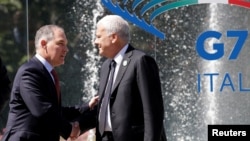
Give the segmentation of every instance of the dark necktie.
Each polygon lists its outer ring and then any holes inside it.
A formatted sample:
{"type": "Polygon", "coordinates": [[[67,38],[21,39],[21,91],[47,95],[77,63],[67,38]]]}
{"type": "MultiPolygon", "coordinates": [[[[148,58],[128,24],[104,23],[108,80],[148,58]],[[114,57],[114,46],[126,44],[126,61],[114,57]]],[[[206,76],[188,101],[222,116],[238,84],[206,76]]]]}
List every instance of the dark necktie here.
{"type": "Polygon", "coordinates": [[[104,133],[106,122],[107,119],[106,118],[107,110],[110,97],[112,89],[113,79],[115,70],[116,62],[112,60],[111,64],[110,65],[109,81],[107,83],[105,93],[103,98],[101,107],[100,111],[100,115],[99,128],[101,135],[104,133]]]}
{"type": "Polygon", "coordinates": [[[59,79],[57,74],[54,68],[51,72],[52,76],[53,75],[56,89],[57,93],[58,100],[60,103],[60,90],[59,79]]]}

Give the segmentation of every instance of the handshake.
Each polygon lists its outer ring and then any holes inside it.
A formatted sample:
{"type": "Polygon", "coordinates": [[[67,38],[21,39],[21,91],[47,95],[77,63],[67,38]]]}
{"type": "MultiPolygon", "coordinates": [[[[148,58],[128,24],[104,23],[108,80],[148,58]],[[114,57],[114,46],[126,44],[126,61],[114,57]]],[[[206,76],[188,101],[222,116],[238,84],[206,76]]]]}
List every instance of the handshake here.
{"type": "Polygon", "coordinates": [[[79,122],[76,121],[71,123],[72,125],[72,130],[70,135],[70,139],[72,140],[76,140],[80,135],[81,131],[80,130],[79,122]]]}
{"type": "MultiPolygon", "coordinates": [[[[72,128],[71,133],[69,139],[70,137],[71,141],[75,140],[80,136],[81,132],[80,125],[79,127],[79,122],[77,121],[73,122],[71,122],[72,128]]],[[[99,98],[99,96],[94,96],[96,97],[93,97],[90,101],[88,105],[89,105],[90,110],[92,110],[95,106],[96,105],[97,105],[99,98]]]]}

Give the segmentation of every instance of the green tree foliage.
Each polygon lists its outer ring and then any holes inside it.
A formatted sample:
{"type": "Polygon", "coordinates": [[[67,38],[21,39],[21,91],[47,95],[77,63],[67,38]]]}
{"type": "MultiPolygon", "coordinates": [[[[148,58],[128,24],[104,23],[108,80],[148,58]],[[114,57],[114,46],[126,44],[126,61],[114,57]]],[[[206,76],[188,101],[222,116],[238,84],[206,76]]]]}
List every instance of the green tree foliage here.
{"type": "MultiPolygon", "coordinates": [[[[74,47],[78,45],[74,41],[78,33],[73,31],[75,25],[71,20],[69,13],[72,9],[72,4],[76,1],[72,0],[51,0],[47,1],[39,0],[0,0],[0,55],[4,64],[6,65],[10,79],[13,82],[16,73],[18,68],[31,57],[35,54],[34,45],[34,38],[36,30],[41,26],[47,24],[56,24],[64,28],[69,41],[68,47],[69,51],[65,64],[61,67],[57,68],[61,79],[60,80],[62,92],[63,105],[71,105],[76,104],[81,101],[82,93],[82,87],[83,83],[82,72],[81,68],[83,67],[82,60],[78,60],[74,57],[76,48],[74,47]]],[[[6,123],[8,109],[7,105],[4,113],[0,114],[0,129],[4,127],[6,123]]],[[[84,53],[80,54],[82,58],[84,58],[84,53]]]]}

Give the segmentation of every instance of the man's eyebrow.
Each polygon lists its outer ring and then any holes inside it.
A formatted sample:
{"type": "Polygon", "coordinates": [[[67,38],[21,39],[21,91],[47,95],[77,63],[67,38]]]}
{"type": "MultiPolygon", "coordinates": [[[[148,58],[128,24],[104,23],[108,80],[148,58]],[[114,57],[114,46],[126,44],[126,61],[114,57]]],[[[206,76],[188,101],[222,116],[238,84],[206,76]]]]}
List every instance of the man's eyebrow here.
{"type": "Polygon", "coordinates": [[[61,39],[59,40],[57,40],[56,43],[65,43],[68,42],[61,39]]]}

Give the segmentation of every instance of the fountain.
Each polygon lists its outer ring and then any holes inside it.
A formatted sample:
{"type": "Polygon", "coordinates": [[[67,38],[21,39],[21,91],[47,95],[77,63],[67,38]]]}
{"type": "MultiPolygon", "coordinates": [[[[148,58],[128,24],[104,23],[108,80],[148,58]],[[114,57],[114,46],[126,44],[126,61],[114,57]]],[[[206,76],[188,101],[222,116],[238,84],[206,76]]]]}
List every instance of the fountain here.
{"type": "MultiPolygon", "coordinates": [[[[225,87],[221,92],[220,88],[225,74],[229,74],[230,77],[235,84],[234,86],[238,87],[238,78],[239,71],[243,76],[242,81],[246,87],[249,86],[248,78],[249,70],[247,57],[249,50],[249,41],[246,42],[237,60],[231,61],[226,57],[212,61],[205,60],[198,55],[195,48],[197,39],[200,34],[206,31],[211,30],[220,32],[223,36],[220,40],[210,39],[205,42],[206,50],[212,52],[212,47],[215,42],[223,42],[225,45],[225,56],[229,55],[235,43],[235,39],[231,40],[225,36],[227,30],[248,30],[249,26],[249,19],[246,15],[250,14],[248,9],[241,7],[223,4],[200,4],[181,7],[166,12],[157,17],[154,21],[156,27],[165,33],[166,38],[162,40],[136,26],[131,23],[132,43],[135,47],[139,47],[151,55],[156,59],[160,69],[165,110],[165,127],[167,139],[171,141],[207,141],[207,126],[211,124],[248,124],[250,121],[248,110],[250,106],[249,102],[250,98],[247,94],[238,90],[233,91],[229,87],[225,87]],[[213,77],[213,91],[211,91],[211,77],[206,76],[207,73],[217,73],[221,75],[213,77]]],[[[83,86],[82,91],[85,95],[81,95],[87,99],[95,93],[98,83],[98,70],[102,61],[98,56],[96,49],[89,43],[94,39],[93,32],[96,20],[111,11],[102,7],[99,0],[91,2],[76,1],[77,5],[73,6],[71,14],[77,24],[71,28],[76,28],[79,33],[78,46],[74,56],[85,63],[82,63],[82,72],[87,74],[82,79],[83,86]]],[[[149,15],[145,14],[146,19],[149,15]]]]}
{"type": "Polygon", "coordinates": [[[159,20],[166,20],[165,27],[159,28],[165,30],[167,39],[156,45],[158,48],[157,59],[161,69],[166,114],[165,123],[167,138],[172,141],[207,141],[207,125],[212,124],[248,124],[250,120],[248,111],[250,96],[245,92],[240,91],[235,87],[239,87],[240,83],[244,83],[245,87],[249,86],[249,82],[247,82],[249,70],[246,59],[249,51],[248,45],[250,41],[246,41],[237,60],[229,60],[228,58],[237,39],[233,38],[227,38],[226,34],[228,30],[249,30],[249,18],[240,15],[248,15],[250,10],[240,7],[221,4],[203,4],[201,5],[195,5],[184,7],[169,11],[159,20]],[[198,55],[195,49],[196,41],[200,34],[208,30],[219,31],[224,36],[219,40],[209,39],[206,43],[206,50],[212,52],[212,47],[215,42],[222,42],[225,46],[225,54],[223,58],[212,61],[205,60],[198,55]],[[221,90],[221,85],[225,75],[230,77],[235,89],[234,92],[231,87],[227,87],[221,90]],[[211,78],[203,75],[208,73],[217,73],[220,75],[213,78],[213,91],[211,91],[211,78]],[[239,73],[243,75],[243,82],[239,82],[239,73]],[[197,81],[201,74],[202,75],[201,86],[197,81]],[[201,91],[199,93],[197,87],[200,87],[201,91]]]}

